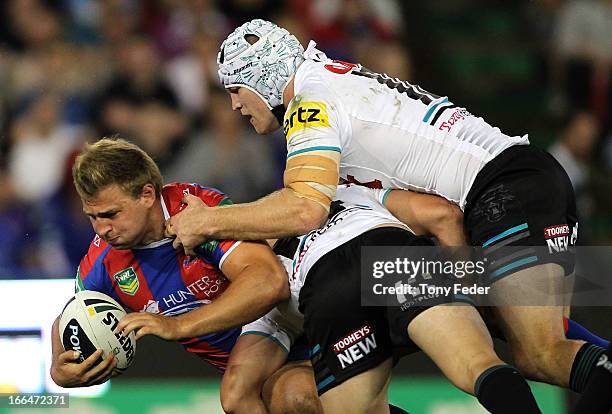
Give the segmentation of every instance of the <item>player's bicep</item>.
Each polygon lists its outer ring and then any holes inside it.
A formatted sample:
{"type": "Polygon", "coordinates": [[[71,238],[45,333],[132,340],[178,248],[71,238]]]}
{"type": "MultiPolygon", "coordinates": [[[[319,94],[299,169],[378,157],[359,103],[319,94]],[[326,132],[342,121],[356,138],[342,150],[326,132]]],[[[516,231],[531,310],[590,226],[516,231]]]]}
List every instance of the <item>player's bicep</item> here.
{"type": "Polygon", "coordinates": [[[328,102],[320,101],[306,101],[306,97],[300,100],[295,97],[285,115],[284,124],[284,131],[287,144],[287,159],[303,155],[311,155],[317,151],[332,151],[340,153],[342,148],[342,125],[347,124],[342,119],[342,115],[337,111],[329,111],[328,108],[335,106],[328,102]]]}
{"type": "Polygon", "coordinates": [[[333,150],[320,150],[314,149],[292,156],[288,157],[284,177],[284,186],[294,191],[299,197],[303,197],[314,201],[321,205],[327,210],[336,192],[339,179],[339,170],[340,152],[333,150]]]}
{"type": "Polygon", "coordinates": [[[328,91],[324,91],[311,88],[307,94],[302,93],[295,96],[286,112],[283,126],[287,143],[287,162],[284,179],[285,187],[293,190],[296,195],[316,202],[328,211],[331,200],[334,196],[339,179],[339,167],[342,149],[342,141],[343,133],[347,128],[346,114],[339,110],[340,105],[330,98],[328,91]]]}
{"type": "Polygon", "coordinates": [[[292,100],[285,114],[283,124],[283,129],[288,145],[297,146],[312,138],[317,138],[321,140],[318,144],[333,145],[337,143],[332,136],[327,135],[331,132],[337,132],[337,114],[334,104],[326,100],[313,95],[308,97],[299,94],[292,100]]]}
{"type": "Polygon", "coordinates": [[[285,274],[284,270],[273,252],[266,242],[241,242],[226,258],[220,268],[223,273],[230,281],[235,282],[241,277],[250,276],[254,275],[247,270],[258,269],[257,274],[263,277],[278,277],[285,274]]]}

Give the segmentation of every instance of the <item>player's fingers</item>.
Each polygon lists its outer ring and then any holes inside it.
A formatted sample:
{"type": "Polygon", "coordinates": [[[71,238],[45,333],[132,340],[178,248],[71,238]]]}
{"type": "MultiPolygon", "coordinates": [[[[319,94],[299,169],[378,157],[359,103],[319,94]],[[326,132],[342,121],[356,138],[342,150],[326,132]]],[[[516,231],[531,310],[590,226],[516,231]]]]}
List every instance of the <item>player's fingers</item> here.
{"type": "Polygon", "coordinates": [[[102,355],[103,350],[99,349],[98,349],[80,364],[80,366],[84,371],[88,371],[96,362],[102,355]]]}
{"type": "Polygon", "coordinates": [[[87,382],[91,382],[94,378],[98,378],[104,373],[109,371],[109,368],[112,372],[115,362],[115,358],[113,354],[109,353],[103,361],[93,367],[88,371],[86,376],[87,382]]]}
{"type": "Polygon", "coordinates": [[[165,221],[165,223],[164,236],[168,238],[176,237],[176,233],[174,231],[173,224],[171,219],[169,219],[165,221]]]}
{"type": "Polygon", "coordinates": [[[58,362],[62,364],[75,361],[78,360],[79,356],[80,356],[80,352],[72,350],[67,350],[69,351],[62,352],[58,357],[58,362]]]}
{"type": "Polygon", "coordinates": [[[139,329],[138,330],[135,335],[136,340],[138,340],[144,336],[147,335],[153,334],[153,330],[148,326],[146,326],[139,329]]]}
{"type": "Polygon", "coordinates": [[[91,376],[87,384],[90,385],[95,385],[103,383],[110,379],[112,375],[117,364],[116,358],[111,354],[110,356],[111,358],[104,361],[105,362],[104,369],[99,371],[94,374],[93,371],[91,376]]]}
{"type": "Polygon", "coordinates": [[[200,200],[200,198],[196,196],[189,193],[185,194],[182,201],[189,206],[190,202],[192,203],[197,200],[200,200]]]}
{"type": "Polygon", "coordinates": [[[129,335],[132,331],[136,331],[140,329],[145,326],[149,325],[151,323],[151,319],[149,315],[143,314],[141,317],[130,320],[127,324],[125,324],[122,330],[118,332],[125,336],[129,335]]]}
{"type": "Polygon", "coordinates": [[[108,375],[107,377],[101,377],[98,379],[89,381],[86,385],[87,386],[91,386],[98,385],[102,384],[110,379],[111,379],[112,375],[108,375]]]}
{"type": "Polygon", "coordinates": [[[178,237],[176,237],[173,242],[173,248],[176,250],[183,250],[183,245],[181,241],[178,237]]]}
{"type": "Polygon", "coordinates": [[[185,254],[189,256],[197,256],[197,255],[194,250],[195,249],[190,246],[183,246],[184,250],[185,250],[185,254]]]}
{"type": "Polygon", "coordinates": [[[144,316],[140,313],[135,312],[126,315],[122,318],[121,319],[115,328],[114,332],[117,333],[121,333],[129,323],[137,319],[143,318],[141,317],[144,316]]]}
{"type": "Polygon", "coordinates": [[[131,332],[138,329],[142,327],[145,322],[137,320],[133,320],[123,326],[121,330],[117,330],[120,334],[124,336],[128,336],[131,332]]]}

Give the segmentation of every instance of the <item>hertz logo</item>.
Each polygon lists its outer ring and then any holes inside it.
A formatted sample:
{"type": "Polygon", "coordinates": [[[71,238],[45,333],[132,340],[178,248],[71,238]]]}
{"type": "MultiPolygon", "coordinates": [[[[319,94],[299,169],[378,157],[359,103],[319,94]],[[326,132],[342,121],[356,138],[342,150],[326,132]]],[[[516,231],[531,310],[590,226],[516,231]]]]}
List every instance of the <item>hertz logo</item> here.
{"type": "Polygon", "coordinates": [[[300,102],[297,107],[290,113],[285,115],[283,128],[286,139],[288,140],[292,134],[303,129],[313,127],[330,127],[326,104],[321,102],[300,102]]]}

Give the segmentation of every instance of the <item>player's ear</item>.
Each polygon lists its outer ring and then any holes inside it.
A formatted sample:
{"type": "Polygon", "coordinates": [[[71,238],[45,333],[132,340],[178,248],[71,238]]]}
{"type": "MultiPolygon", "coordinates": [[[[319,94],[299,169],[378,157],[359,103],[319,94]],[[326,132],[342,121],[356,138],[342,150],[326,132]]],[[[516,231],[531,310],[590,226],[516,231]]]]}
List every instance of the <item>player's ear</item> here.
{"type": "Polygon", "coordinates": [[[150,207],[151,206],[156,202],[157,198],[157,197],[154,185],[148,183],[143,186],[141,191],[140,198],[141,202],[143,202],[146,207],[150,207]]]}

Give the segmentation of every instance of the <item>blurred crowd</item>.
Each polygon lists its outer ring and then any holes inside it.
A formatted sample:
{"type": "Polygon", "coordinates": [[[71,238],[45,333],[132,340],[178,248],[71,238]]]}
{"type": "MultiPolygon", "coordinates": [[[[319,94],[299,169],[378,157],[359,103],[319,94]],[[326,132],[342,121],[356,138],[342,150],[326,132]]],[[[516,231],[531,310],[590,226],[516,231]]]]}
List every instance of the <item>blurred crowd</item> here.
{"type": "Polygon", "coordinates": [[[543,80],[548,89],[548,97],[545,115],[555,121],[556,138],[548,150],[565,168],[575,189],[581,225],[581,244],[609,244],[612,240],[612,147],[612,0],[542,0],[529,3],[525,11],[536,46],[537,56],[541,64],[543,80]]]}
{"type": "Polygon", "coordinates": [[[85,142],[116,135],[132,140],[151,154],[158,163],[167,182],[187,181],[220,188],[236,202],[253,200],[282,186],[285,146],[283,136],[259,137],[231,108],[228,95],[217,86],[216,57],[221,42],[239,23],[257,17],[274,20],[297,35],[305,45],[311,37],[321,38],[320,46],[349,60],[361,55],[366,60],[366,42],[352,42],[357,33],[363,40],[384,44],[380,51],[399,57],[387,59],[391,72],[405,71],[397,30],[400,13],[393,1],[364,1],[187,0],[6,0],[0,5],[0,119],[1,137],[0,178],[2,185],[0,200],[0,278],[23,277],[68,277],[73,275],[94,234],[71,183],[71,166],[76,152],[85,142]],[[355,4],[346,14],[347,3],[355,4]]]}
{"type": "MultiPolygon", "coordinates": [[[[295,34],[305,47],[311,38],[331,57],[354,62],[399,78],[419,82],[418,57],[408,47],[410,21],[417,18],[408,2],[387,0],[5,0],[0,7],[0,278],[49,277],[71,277],[94,235],[71,183],[71,163],[82,144],[107,136],[119,136],[136,142],[157,160],[166,181],[187,181],[220,188],[236,202],[251,201],[282,186],[285,146],[283,135],[260,137],[231,108],[227,94],[219,88],[215,60],[220,43],[238,24],[256,17],[272,20],[295,34]]],[[[593,185],[609,185],[608,173],[612,168],[612,140],[610,136],[612,37],[612,0],[541,0],[519,11],[532,31],[534,55],[543,68],[543,87],[550,91],[550,104],[544,110],[565,121],[552,125],[558,137],[550,149],[568,171],[579,194],[580,208],[595,217],[612,204],[612,195],[593,192],[593,185]]],[[[595,239],[609,241],[612,236],[596,234],[595,239]]]]}

